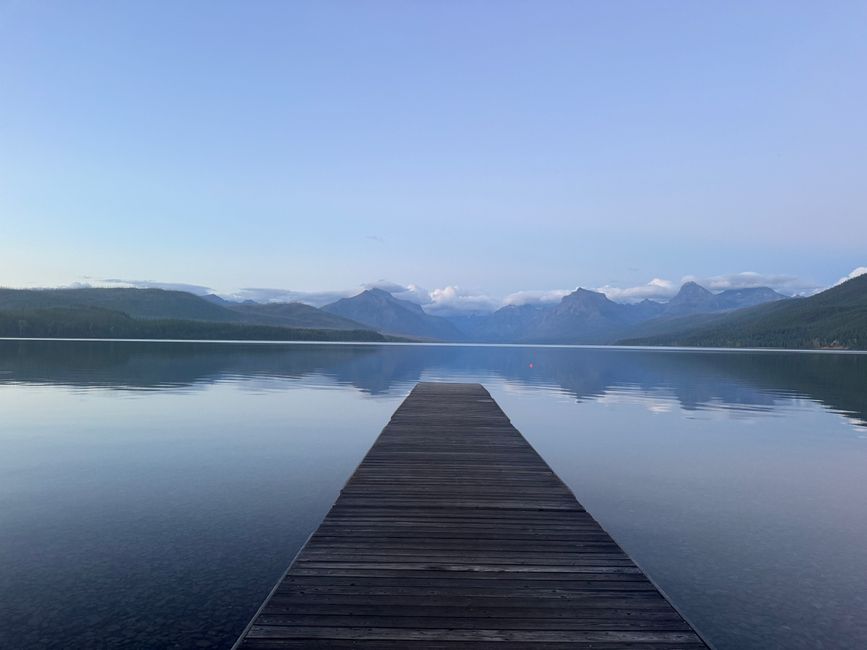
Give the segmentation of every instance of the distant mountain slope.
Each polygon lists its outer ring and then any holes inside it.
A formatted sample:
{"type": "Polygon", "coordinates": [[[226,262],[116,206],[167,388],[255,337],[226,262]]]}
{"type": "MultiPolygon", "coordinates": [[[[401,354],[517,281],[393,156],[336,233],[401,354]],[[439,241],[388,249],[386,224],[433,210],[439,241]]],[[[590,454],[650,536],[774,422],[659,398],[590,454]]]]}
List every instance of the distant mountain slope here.
{"type": "Polygon", "coordinates": [[[625,339],[645,338],[662,335],[694,328],[707,323],[714,322],[730,312],[717,312],[699,313],[677,316],[661,316],[636,323],[622,330],[612,342],[620,342],[625,339]]]}
{"type": "Polygon", "coordinates": [[[459,323],[470,339],[487,342],[519,342],[536,329],[547,311],[547,306],[536,304],[525,304],[523,305],[507,305],[488,315],[479,317],[470,322],[459,323]]]}
{"type": "Polygon", "coordinates": [[[204,297],[181,291],[131,288],[83,288],[79,289],[42,289],[30,290],[0,289],[0,310],[21,310],[88,307],[118,311],[138,319],[159,319],[190,320],[225,323],[241,323],[282,327],[347,330],[371,329],[366,326],[301,303],[260,304],[256,303],[235,303],[210,295],[204,297]]]}
{"type": "Polygon", "coordinates": [[[648,320],[660,316],[665,310],[666,305],[649,299],[645,299],[638,303],[632,304],[632,308],[634,312],[634,318],[635,322],[648,320]]]}
{"type": "Polygon", "coordinates": [[[651,317],[661,312],[664,305],[647,300],[634,305],[613,302],[602,293],[580,288],[553,304],[545,305],[536,304],[510,305],[504,307],[483,319],[476,319],[472,331],[468,332],[473,340],[496,342],[544,343],[608,343],[624,332],[634,323],[651,317]]]}
{"type": "Polygon", "coordinates": [[[244,319],[240,314],[190,293],[172,290],[128,288],[82,288],[78,289],[0,289],[0,310],[21,310],[63,307],[92,307],[122,312],[134,318],[145,319],[177,319],[222,322],[239,322],[244,319]]]}
{"type": "Polygon", "coordinates": [[[0,337],[27,338],[99,338],[207,340],[319,341],[386,341],[390,338],[367,329],[359,330],[348,330],[293,328],[194,320],[156,319],[135,319],[122,312],[92,307],[54,307],[33,309],[0,311],[0,337]]]}
{"type": "Polygon", "coordinates": [[[444,318],[426,314],[420,306],[411,302],[394,298],[391,294],[380,289],[370,289],[352,297],[342,299],[321,308],[327,312],[352,320],[385,333],[428,339],[448,341],[461,340],[465,337],[453,324],[444,318]]]}
{"type": "Polygon", "coordinates": [[[677,294],[664,305],[663,313],[670,316],[704,312],[716,311],[715,295],[705,288],[694,282],[687,282],[680,289],[677,294]]]}
{"type": "Polygon", "coordinates": [[[259,324],[292,327],[343,330],[349,330],[370,329],[370,327],[344,317],[298,302],[258,304],[226,302],[225,307],[242,315],[243,320],[259,324]]]}
{"type": "Polygon", "coordinates": [[[698,324],[682,321],[671,325],[671,330],[650,336],[630,337],[620,341],[625,344],[648,345],[669,345],[727,347],[835,348],[867,349],[867,275],[862,275],[811,297],[772,302],[708,318],[698,324]]]}
{"type": "Polygon", "coordinates": [[[726,290],[716,295],[716,300],[717,308],[721,310],[732,309],[740,309],[766,303],[789,299],[789,296],[784,295],[768,287],[754,287],[756,288],[733,289],[726,290]]]}
{"type": "Polygon", "coordinates": [[[580,288],[566,296],[557,304],[545,309],[535,328],[524,336],[524,340],[534,342],[569,343],[604,343],[610,341],[627,325],[634,321],[638,313],[632,306],[614,302],[602,293],[580,288]]]}
{"type": "Polygon", "coordinates": [[[666,316],[678,316],[701,313],[708,313],[738,309],[774,301],[786,299],[787,297],[767,287],[762,287],[727,290],[714,294],[695,282],[686,282],[671,300],[664,305],[660,313],[666,316]]]}

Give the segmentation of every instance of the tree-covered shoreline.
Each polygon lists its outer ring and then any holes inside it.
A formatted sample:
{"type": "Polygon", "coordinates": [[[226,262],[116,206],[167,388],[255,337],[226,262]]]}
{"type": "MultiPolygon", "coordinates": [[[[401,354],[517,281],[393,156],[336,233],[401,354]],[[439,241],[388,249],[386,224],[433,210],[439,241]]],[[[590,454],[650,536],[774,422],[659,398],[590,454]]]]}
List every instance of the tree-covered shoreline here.
{"type": "Polygon", "coordinates": [[[136,319],[122,312],[91,307],[59,307],[41,309],[0,311],[0,338],[89,338],[146,339],[280,341],[342,341],[383,342],[397,339],[369,330],[340,330],[314,329],[170,319],[136,319]]]}

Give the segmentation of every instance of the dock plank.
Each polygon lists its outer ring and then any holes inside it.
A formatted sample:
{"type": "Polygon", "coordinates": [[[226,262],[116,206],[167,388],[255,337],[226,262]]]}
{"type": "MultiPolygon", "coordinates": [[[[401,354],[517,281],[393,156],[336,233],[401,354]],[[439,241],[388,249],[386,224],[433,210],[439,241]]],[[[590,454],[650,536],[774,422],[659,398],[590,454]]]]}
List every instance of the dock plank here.
{"type": "Polygon", "coordinates": [[[234,646],[238,649],[378,647],[449,648],[707,648],[705,642],[585,509],[510,421],[480,384],[419,383],[398,408],[324,519],[234,646]]]}

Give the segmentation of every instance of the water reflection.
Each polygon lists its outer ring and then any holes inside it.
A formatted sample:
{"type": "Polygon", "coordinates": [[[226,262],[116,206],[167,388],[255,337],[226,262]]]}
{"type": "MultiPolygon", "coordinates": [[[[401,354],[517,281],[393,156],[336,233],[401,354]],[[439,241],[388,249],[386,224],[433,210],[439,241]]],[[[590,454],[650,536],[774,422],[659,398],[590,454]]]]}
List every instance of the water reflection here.
{"type": "Polygon", "coordinates": [[[720,648],[846,648],[866,645],[867,502],[860,487],[867,469],[867,355],[506,347],[222,344],[131,342],[0,341],[0,648],[147,647],[228,647],[326,511],[344,482],[410,387],[419,380],[483,381],[513,421],[601,523],[720,648]]]}
{"type": "Polygon", "coordinates": [[[95,387],[128,390],[187,388],[226,381],[258,379],[257,387],[267,389],[267,379],[322,379],[322,384],[350,385],[370,395],[392,394],[419,380],[458,377],[481,378],[488,376],[520,385],[556,389],[581,401],[630,391],[676,398],[683,410],[722,409],[771,412],[778,402],[809,399],[850,418],[857,426],[867,426],[867,354],[796,354],[784,352],[736,352],[517,347],[335,345],[280,345],[126,342],[0,341],[0,382],[61,384],[79,388],[95,387]]]}

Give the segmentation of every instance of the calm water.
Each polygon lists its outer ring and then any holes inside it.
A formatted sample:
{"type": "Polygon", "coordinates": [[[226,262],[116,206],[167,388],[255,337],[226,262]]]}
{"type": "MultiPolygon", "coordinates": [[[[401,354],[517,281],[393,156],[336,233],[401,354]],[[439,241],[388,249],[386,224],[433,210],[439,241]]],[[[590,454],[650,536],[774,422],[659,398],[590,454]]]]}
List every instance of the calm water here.
{"type": "Polygon", "coordinates": [[[333,501],[344,481],[413,384],[421,379],[483,382],[523,433],[573,489],[579,499],[718,648],[867,648],[867,355],[420,346],[282,345],[0,341],[0,648],[226,648],[232,642],[333,501]]]}

